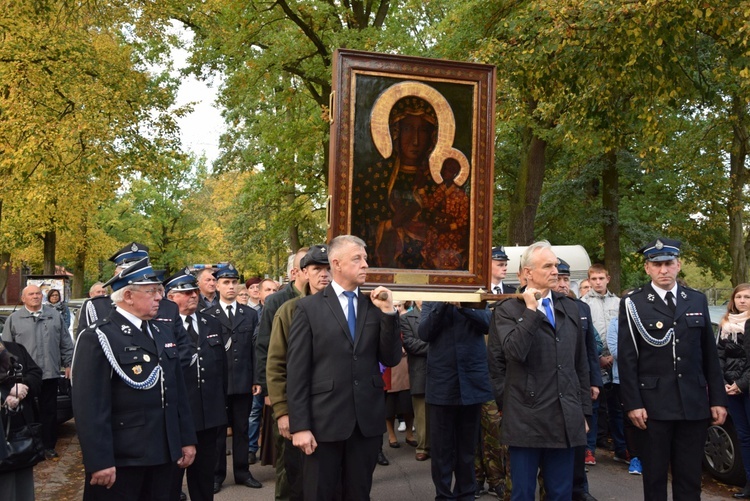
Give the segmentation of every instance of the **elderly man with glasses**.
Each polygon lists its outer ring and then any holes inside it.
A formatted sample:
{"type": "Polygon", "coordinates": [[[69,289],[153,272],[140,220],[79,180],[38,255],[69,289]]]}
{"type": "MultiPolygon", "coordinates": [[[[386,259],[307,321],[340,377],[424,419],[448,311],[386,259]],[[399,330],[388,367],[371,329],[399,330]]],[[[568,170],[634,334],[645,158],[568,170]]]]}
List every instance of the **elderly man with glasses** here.
{"type": "Polygon", "coordinates": [[[169,499],[171,484],[167,481],[175,464],[183,469],[191,465],[195,456],[196,435],[190,412],[175,336],[172,328],[154,320],[163,296],[163,288],[150,265],[147,257],[116,274],[106,285],[112,286],[114,308],[107,317],[98,320],[79,334],[73,362],[73,405],[86,474],[84,500],[169,499]]]}

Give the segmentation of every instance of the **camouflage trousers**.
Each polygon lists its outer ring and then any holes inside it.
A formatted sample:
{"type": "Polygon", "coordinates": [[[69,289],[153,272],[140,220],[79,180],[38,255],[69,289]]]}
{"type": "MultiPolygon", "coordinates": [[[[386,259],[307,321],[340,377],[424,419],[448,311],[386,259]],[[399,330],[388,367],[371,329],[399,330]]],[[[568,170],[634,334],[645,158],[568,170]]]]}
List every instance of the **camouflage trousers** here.
{"type": "Polygon", "coordinates": [[[475,477],[478,486],[482,486],[485,481],[492,487],[501,484],[505,484],[505,500],[509,501],[511,492],[510,463],[508,449],[506,445],[501,444],[500,435],[502,416],[498,409],[495,400],[482,404],[480,418],[480,432],[475,455],[475,477]]]}

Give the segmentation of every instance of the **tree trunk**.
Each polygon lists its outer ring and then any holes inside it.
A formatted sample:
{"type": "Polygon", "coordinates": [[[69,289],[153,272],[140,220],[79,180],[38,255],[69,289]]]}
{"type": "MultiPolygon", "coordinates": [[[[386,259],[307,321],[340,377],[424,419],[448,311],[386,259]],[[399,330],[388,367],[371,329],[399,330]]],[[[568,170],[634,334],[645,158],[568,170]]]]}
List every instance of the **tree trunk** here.
{"type": "Polygon", "coordinates": [[[605,166],[602,173],[602,199],[604,246],[605,266],[611,277],[609,285],[609,290],[619,294],[621,290],[621,261],[619,215],[619,179],[617,165],[617,151],[613,149],[605,155],[605,166]]]}
{"type": "Polygon", "coordinates": [[[73,274],[74,272],[71,294],[73,298],[77,298],[84,297],[85,264],[87,253],[87,220],[84,214],[84,219],[79,228],[81,237],[79,244],[76,250],[73,274]]]}
{"type": "Polygon", "coordinates": [[[534,240],[535,218],[540,200],[545,169],[545,155],[547,143],[535,135],[531,128],[526,128],[522,134],[522,141],[523,149],[520,168],[517,178],[515,189],[512,195],[507,223],[508,245],[530,245],[534,240]]]}
{"type": "MultiPolygon", "coordinates": [[[[292,253],[296,253],[301,247],[300,239],[299,234],[299,227],[296,225],[291,225],[288,230],[289,243],[292,253]]],[[[295,194],[291,193],[286,195],[286,199],[289,206],[291,206],[294,202],[295,194]]]]}
{"type": "Polygon", "coordinates": [[[736,96],[733,100],[733,114],[738,118],[733,128],[732,148],[730,152],[730,192],[727,207],[729,219],[730,240],[729,248],[732,265],[731,283],[733,287],[748,280],[748,257],[745,245],[743,214],[745,203],[744,191],[747,181],[747,171],[745,165],[747,154],[747,143],[748,137],[745,125],[747,114],[741,101],[736,96]]]}
{"type": "Polygon", "coordinates": [[[46,275],[55,275],[55,270],[56,232],[54,229],[45,232],[43,238],[44,247],[43,250],[43,273],[46,275]]]}

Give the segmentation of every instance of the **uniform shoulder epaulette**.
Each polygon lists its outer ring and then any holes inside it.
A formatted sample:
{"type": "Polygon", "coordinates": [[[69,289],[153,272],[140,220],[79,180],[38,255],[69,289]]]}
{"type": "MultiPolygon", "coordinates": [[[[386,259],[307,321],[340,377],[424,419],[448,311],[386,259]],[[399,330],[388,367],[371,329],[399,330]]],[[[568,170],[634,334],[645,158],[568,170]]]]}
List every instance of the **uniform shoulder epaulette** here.
{"type": "Polygon", "coordinates": [[[634,294],[639,293],[643,291],[643,287],[639,287],[632,290],[627,294],[625,295],[629,296],[634,294]]]}
{"type": "Polygon", "coordinates": [[[94,331],[98,328],[111,322],[110,321],[109,315],[105,317],[97,320],[93,323],[87,326],[85,330],[89,330],[94,331]]]}

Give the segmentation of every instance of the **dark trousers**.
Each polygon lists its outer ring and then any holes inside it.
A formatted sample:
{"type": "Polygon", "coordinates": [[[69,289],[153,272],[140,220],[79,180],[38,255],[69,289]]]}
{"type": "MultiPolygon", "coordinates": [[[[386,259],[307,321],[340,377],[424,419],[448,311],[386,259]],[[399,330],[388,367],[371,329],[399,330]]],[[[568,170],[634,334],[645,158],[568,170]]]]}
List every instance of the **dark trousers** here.
{"type": "Polygon", "coordinates": [[[289,489],[289,501],[302,501],[304,497],[303,461],[305,456],[301,449],[294,446],[291,440],[284,439],[283,454],[283,458],[289,489]]]}
{"type": "Polygon", "coordinates": [[[728,396],[728,409],[735,427],[740,446],[740,450],[748,482],[750,482],[750,397],[745,394],[740,395],[732,395],[728,396]]]}
{"type": "MultiPolygon", "coordinates": [[[[573,495],[577,497],[589,492],[589,488],[587,479],[585,463],[585,453],[587,445],[574,447],[574,459],[573,480],[572,491],[573,495]]],[[[592,416],[585,416],[590,428],[592,416]]]]}
{"type": "Polygon", "coordinates": [[[213,473],[216,462],[216,443],[218,432],[218,426],[205,430],[197,431],[196,456],[191,466],[186,469],[180,468],[175,464],[173,470],[173,486],[170,498],[174,501],[178,501],[182,490],[183,478],[187,475],[188,490],[191,501],[213,501],[213,473]]]}
{"type": "Polygon", "coordinates": [[[429,408],[431,456],[431,472],[436,491],[436,500],[448,499],[465,500],[473,500],[476,487],[474,468],[475,445],[479,439],[481,404],[451,406],[430,404],[429,408]]]}
{"type": "Polygon", "coordinates": [[[667,501],[667,479],[671,466],[673,499],[683,501],[700,500],[703,449],[707,434],[708,420],[693,420],[663,421],[648,419],[646,430],[638,430],[637,441],[643,468],[644,501],[667,501]]]}
{"type": "Polygon", "coordinates": [[[39,415],[42,425],[42,441],[45,449],[54,449],[57,442],[57,378],[52,379],[46,379],[42,380],[42,389],[37,400],[39,401],[39,415]]]}
{"type": "Polygon", "coordinates": [[[640,456],[638,448],[637,439],[638,429],[627,416],[624,410],[620,396],[620,384],[613,384],[614,391],[616,391],[618,400],[623,416],[623,425],[624,437],[627,450],[632,459],[640,456]]]}
{"type": "MultiPolygon", "coordinates": [[[[228,417],[233,430],[232,439],[232,458],[235,483],[244,483],[249,477],[248,446],[248,425],[252,402],[252,395],[248,394],[227,395],[228,417]]],[[[226,448],[227,426],[219,428],[216,444],[216,464],[214,472],[214,482],[221,484],[225,480],[227,469],[226,448]]]]}
{"type": "Polygon", "coordinates": [[[305,501],[331,501],[339,498],[340,490],[343,483],[343,494],[340,498],[349,501],[369,501],[372,484],[372,478],[382,437],[381,435],[374,437],[364,437],[357,425],[350,437],[343,441],[331,442],[319,442],[314,454],[304,456],[303,463],[303,469],[304,497],[305,501]]]}
{"type": "Polygon", "coordinates": [[[58,378],[52,379],[43,379],[42,386],[38,399],[42,429],[42,439],[45,449],[54,449],[57,441],[57,406],[58,378]]]}
{"type": "Polygon", "coordinates": [[[169,501],[173,483],[164,479],[170,479],[173,469],[173,463],[166,463],[161,465],[122,467],[116,467],[116,480],[112,488],[108,489],[103,486],[94,486],[90,485],[91,473],[86,474],[83,498],[84,501],[169,501]]]}
{"type": "Polygon", "coordinates": [[[620,399],[619,384],[612,384],[608,386],[606,393],[606,400],[608,419],[608,425],[609,433],[613,441],[616,454],[624,456],[626,451],[626,441],[624,433],[624,414],[622,405],[620,399]]]}
{"type": "Polygon", "coordinates": [[[570,501],[572,494],[573,471],[574,465],[574,448],[555,449],[551,448],[537,448],[515,447],[509,447],[511,466],[512,492],[511,501],[534,501],[537,482],[537,473],[540,469],[544,479],[545,501],[570,501]]]}

